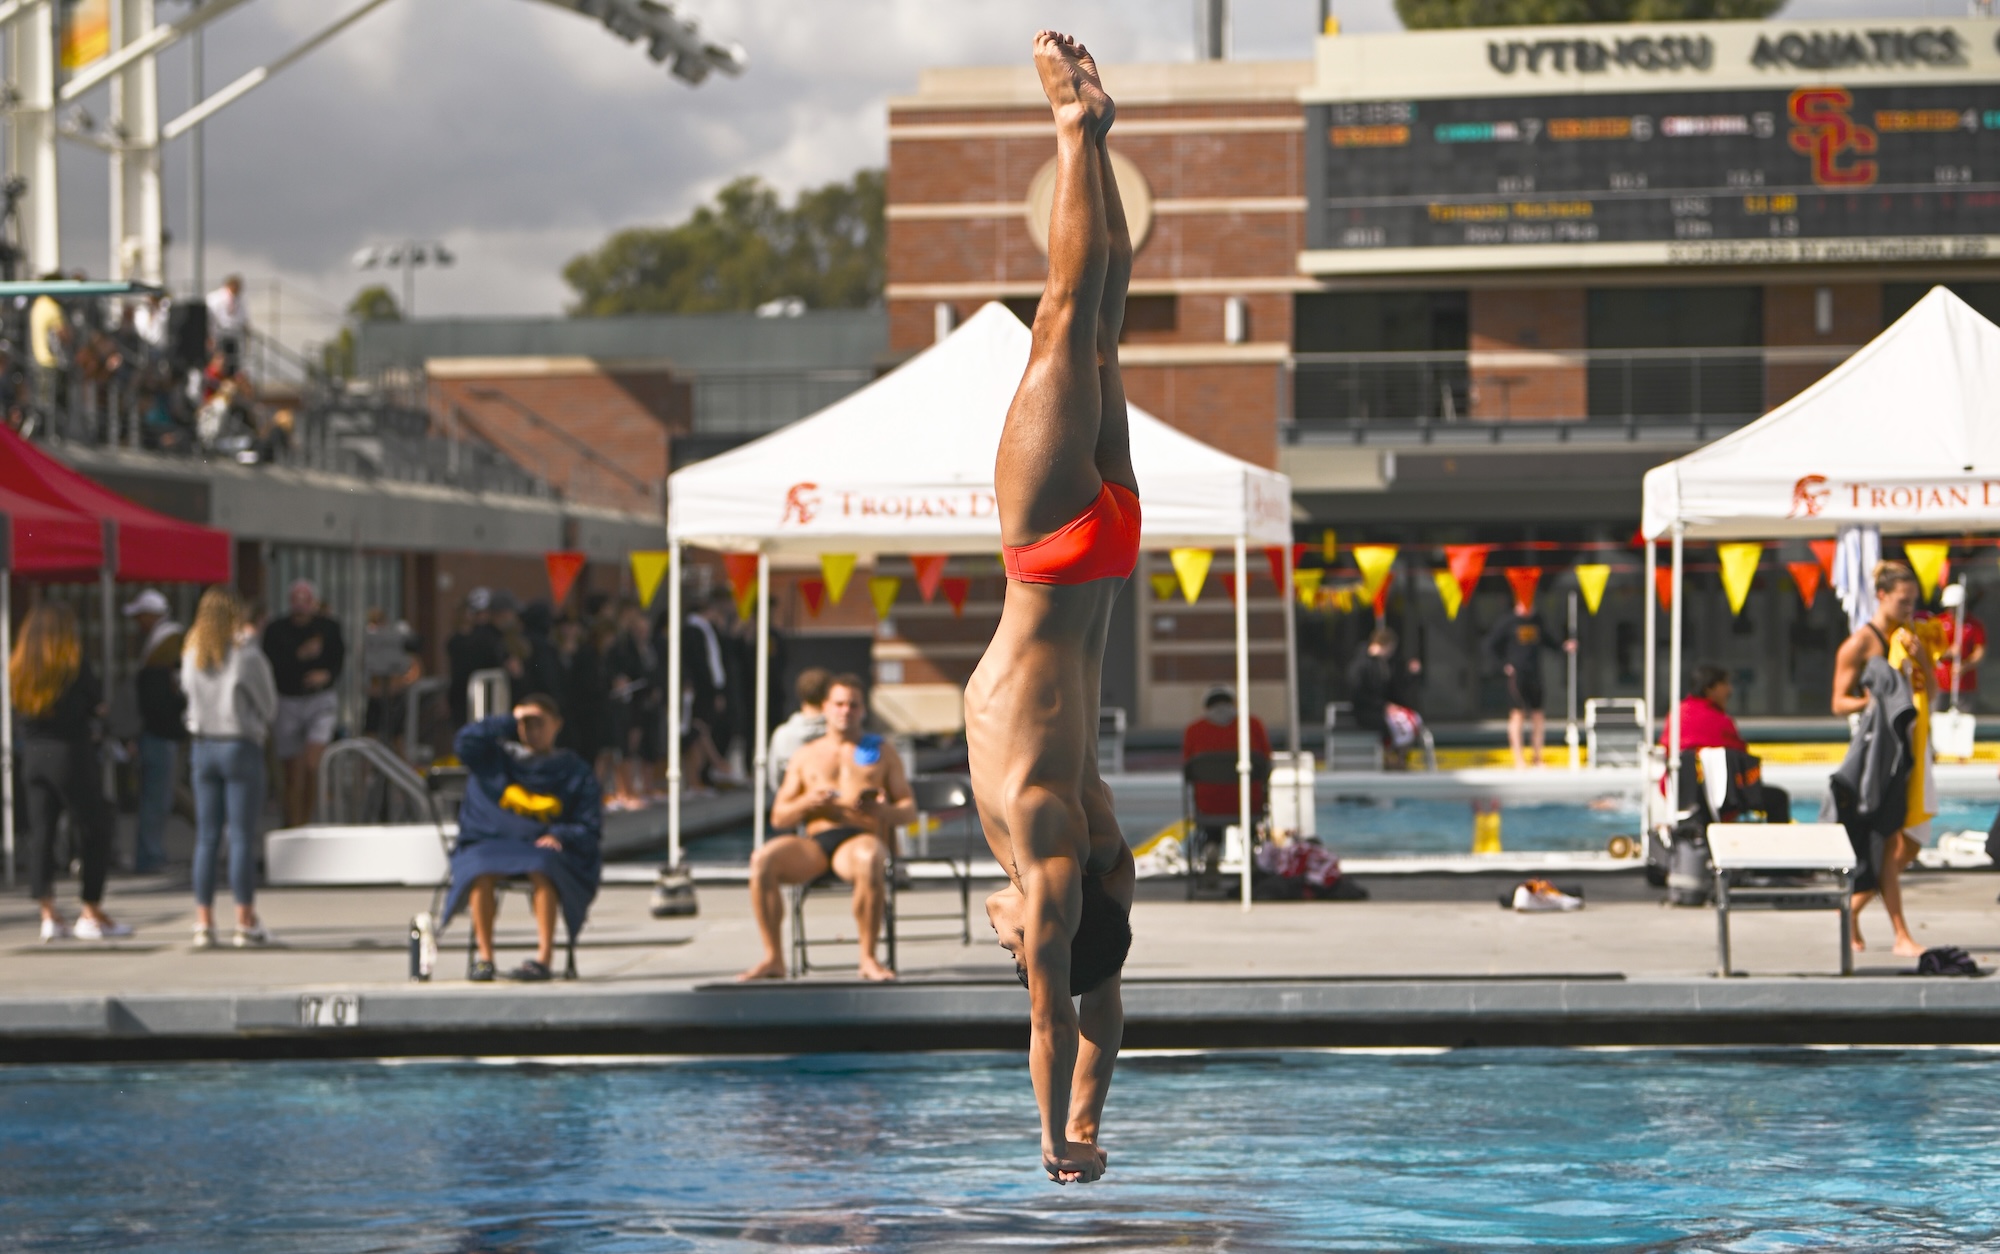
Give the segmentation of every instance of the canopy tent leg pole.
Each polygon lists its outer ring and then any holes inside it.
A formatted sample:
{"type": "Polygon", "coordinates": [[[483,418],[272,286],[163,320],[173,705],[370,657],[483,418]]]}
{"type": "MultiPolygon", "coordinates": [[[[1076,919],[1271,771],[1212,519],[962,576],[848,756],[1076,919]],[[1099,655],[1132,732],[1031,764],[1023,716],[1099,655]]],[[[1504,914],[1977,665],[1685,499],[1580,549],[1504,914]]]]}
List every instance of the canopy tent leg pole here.
{"type": "Polygon", "coordinates": [[[1577,690],[1578,686],[1578,651],[1576,647],[1578,628],[1578,593],[1573,590],[1568,593],[1567,610],[1567,637],[1572,646],[1567,652],[1566,683],[1567,688],[1565,737],[1569,770],[1580,769],[1577,690]]]}
{"type": "Polygon", "coordinates": [[[767,730],[770,674],[769,555],[759,551],[757,573],[757,620],[756,641],[755,708],[752,725],[753,729],[753,848],[761,848],[767,837],[766,809],[768,761],[767,730]]]}
{"type": "Polygon", "coordinates": [[[1643,816],[1651,809],[1652,785],[1649,768],[1651,751],[1655,741],[1655,701],[1657,685],[1657,620],[1658,616],[1657,545],[1651,538],[1644,541],[1644,646],[1642,715],[1644,726],[1642,742],[1638,756],[1641,779],[1641,811],[1643,816]]]}
{"type": "Polygon", "coordinates": [[[4,838],[5,884],[10,891],[16,887],[16,840],[14,780],[13,701],[10,660],[12,651],[11,610],[11,569],[0,570],[0,833],[4,838]]]}
{"type": "Polygon", "coordinates": [[[1683,636],[1684,523],[1675,522],[1671,544],[1671,602],[1669,607],[1668,728],[1668,809],[1670,815],[1677,815],[1680,795],[1681,711],[1678,697],[1681,687],[1683,636]]]}
{"type": "Polygon", "coordinates": [[[1316,798],[1309,796],[1304,787],[1305,767],[1302,758],[1302,736],[1299,696],[1296,609],[1293,594],[1293,549],[1289,541],[1283,548],[1282,571],[1284,578],[1278,590],[1279,603],[1283,611],[1286,657],[1286,692],[1289,748],[1293,764],[1293,816],[1301,834],[1306,828],[1305,804],[1316,804],[1316,798]]]}
{"type": "Polygon", "coordinates": [[[1251,716],[1248,657],[1247,574],[1247,538],[1240,533],[1234,540],[1234,603],[1237,689],[1238,696],[1237,725],[1239,819],[1242,845],[1241,896],[1242,909],[1247,913],[1251,908],[1253,852],[1250,720],[1251,716]]]}
{"type": "MultiPolygon", "coordinates": [[[[100,683],[104,702],[111,703],[117,682],[115,673],[116,647],[115,566],[111,553],[107,552],[105,563],[100,572],[100,606],[102,630],[100,683]]],[[[116,764],[107,754],[102,760],[101,781],[104,796],[112,800],[116,797],[116,764]]]]}
{"type": "Polygon", "coordinates": [[[667,690],[665,694],[668,716],[667,772],[669,868],[679,868],[681,861],[681,790],[682,768],[681,748],[682,618],[681,573],[681,545],[677,542],[669,542],[667,647],[668,651],[667,690]]]}

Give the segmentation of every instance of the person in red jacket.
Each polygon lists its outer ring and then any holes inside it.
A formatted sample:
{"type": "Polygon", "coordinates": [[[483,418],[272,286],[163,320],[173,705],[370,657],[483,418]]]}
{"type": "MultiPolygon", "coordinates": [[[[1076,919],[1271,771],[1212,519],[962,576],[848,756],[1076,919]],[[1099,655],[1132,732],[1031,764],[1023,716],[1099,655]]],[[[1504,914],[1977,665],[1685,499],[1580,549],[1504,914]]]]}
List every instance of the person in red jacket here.
{"type": "MultiPolygon", "coordinates": [[[[1683,752],[1708,748],[1722,748],[1748,752],[1748,747],[1726,707],[1733,694],[1733,685],[1727,671],[1717,666],[1704,664],[1694,669],[1690,694],[1684,698],[1680,708],[1680,748],[1683,752]]],[[[1671,722],[1663,722],[1660,743],[1666,747],[1671,731],[1671,722]]]]}
{"type": "MultiPolygon", "coordinates": [[[[1203,716],[1189,724],[1183,735],[1183,764],[1203,753],[1227,753],[1233,760],[1238,752],[1238,713],[1234,688],[1219,683],[1208,690],[1203,699],[1203,716]]],[[[1194,785],[1195,809],[1199,815],[1236,816],[1240,813],[1240,794],[1236,783],[1198,783],[1194,785]]],[[[1224,839],[1222,826],[1204,826],[1202,830],[1207,875],[1214,876],[1224,839]]],[[[1248,718],[1251,753],[1270,757],[1272,750],[1267,731],[1262,721],[1253,715],[1248,718]]],[[[1263,811],[1266,789],[1262,783],[1253,783],[1251,801],[1253,816],[1263,811]]]]}

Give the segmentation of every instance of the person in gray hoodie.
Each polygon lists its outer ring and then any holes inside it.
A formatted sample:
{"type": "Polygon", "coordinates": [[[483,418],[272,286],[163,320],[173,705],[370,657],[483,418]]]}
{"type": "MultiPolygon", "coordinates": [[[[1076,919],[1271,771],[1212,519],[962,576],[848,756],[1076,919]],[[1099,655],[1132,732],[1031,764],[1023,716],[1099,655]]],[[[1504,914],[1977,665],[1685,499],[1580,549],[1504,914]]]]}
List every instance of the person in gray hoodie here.
{"type": "Polygon", "coordinates": [[[192,872],[197,914],[192,944],[201,950],[215,945],[213,910],[218,848],[226,829],[229,840],[229,883],[236,907],[235,947],[265,946],[271,939],[255,912],[256,840],[265,797],[264,746],[278,703],[275,681],[248,609],[235,593],[218,585],[203,593],[182,659],[181,684],[187,698],[187,727],[193,737],[191,764],[196,806],[197,841],[192,872]]]}

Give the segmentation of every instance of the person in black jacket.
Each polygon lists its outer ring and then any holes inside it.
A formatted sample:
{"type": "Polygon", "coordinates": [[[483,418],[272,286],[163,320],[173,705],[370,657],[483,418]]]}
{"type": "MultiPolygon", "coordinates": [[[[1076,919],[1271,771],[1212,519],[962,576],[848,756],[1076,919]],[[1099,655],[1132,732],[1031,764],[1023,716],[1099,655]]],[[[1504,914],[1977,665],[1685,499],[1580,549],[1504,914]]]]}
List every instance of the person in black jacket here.
{"type": "Polygon", "coordinates": [[[1510,748],[1515,768],[1523,767],[1523,722],[1532,725],[1532,765],[1542,765],[1545,741],[1545,695],[1541,663],[1543,650],[1573,652],[1578,648],[1575,640],[1551,635],[1538,610],[1530,603],[1519,603],[1488,632],[1484,642],[1485,651],[1507,678],[1510,706],[1508,726],[1510,748]]]}
{"type": "Polygon", "coordinates": [[[165,868],[164,833],[172,802],[179,744],[184,740],[186,700],[179,686],[180,657],[185,637],[184,629],[168,617],[169,606],[163,594],[148,588],[122,610],[142,636],[135,682],[140,729],[136,744],[139,782],[134,871],[145,875],[165,868]]]}
{"type": "Polygon", "coordinates": [[[20,726],[19,756],[29,827],[31,896],[40,904],[43,942],[71,937],[101,939],[131,935],[131,928],[113,921],[101,908],[113,834],[113,816],[103,796],[97,743],[105,707],[100,680],[84,660],[75,615],[66,603],[45,600],[28,613],[9,664],[14,703],[20,726]],[[81,915],[72,925],[59,914],[55,899],[57,827],[64,810],[70,813],[81,865],[81,915]]]}
{"type": "Polygon", "coordinates": [[[447,700],[454,733],[468,722],[468,682],[472,674],[482,670],[504,668],[507,657],[500,633],[492,624],[492,595],[488,588],[476,588],[468,595],[460,628],[446,642],[449,676],[447,700]]]}
{"type": "Polygon", "coordinates": [[[1386,745],[1397,750],[1407,749],[1416,741],[1422,722],[1415,710],[1421,662],[1416,659],[1398,660],[1396,656],[1399,640],[1394,630],[1382,625],[1373,631],[1363,654],[1356,658],[1348,673],[1349,693],[1357,725],[1382,735],[1386,745]]]}

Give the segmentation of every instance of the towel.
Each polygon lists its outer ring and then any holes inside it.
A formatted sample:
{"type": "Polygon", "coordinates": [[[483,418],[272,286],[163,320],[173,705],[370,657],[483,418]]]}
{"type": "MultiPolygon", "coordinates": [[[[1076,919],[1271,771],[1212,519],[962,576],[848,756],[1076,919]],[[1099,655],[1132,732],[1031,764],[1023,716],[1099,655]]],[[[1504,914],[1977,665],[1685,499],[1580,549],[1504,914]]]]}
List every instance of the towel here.
{"type": "Polygon", "coordinates": [[[1874,526],[1850,526],[1839,529],[1832,579],[1833,588],[1848,616],[1850,631],[1855,631],[1872,618],[1877,607],[1873,586],[1873,567],[1881,559],[1880,531],[1874,526]]]}

